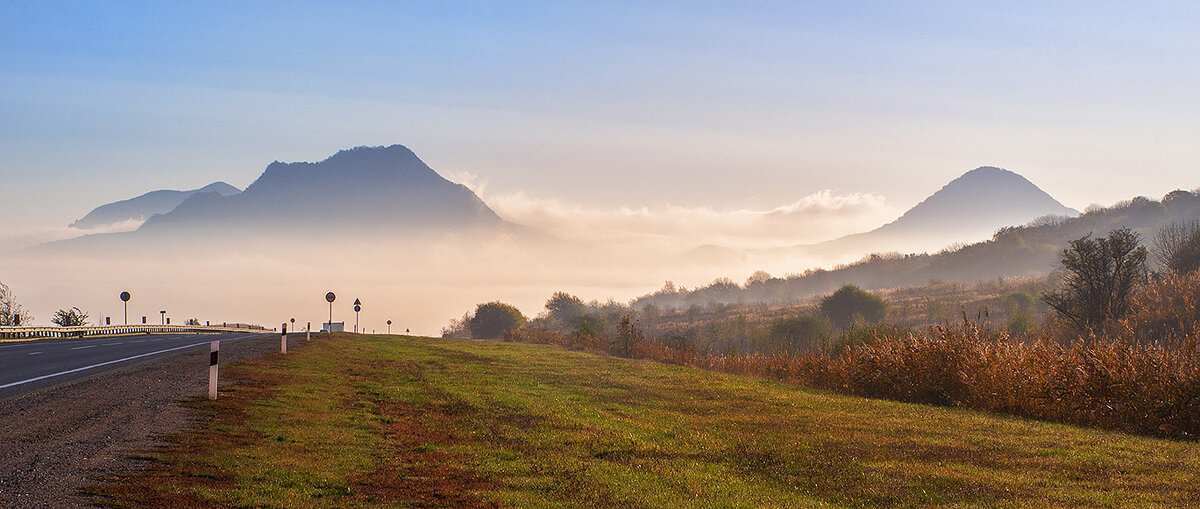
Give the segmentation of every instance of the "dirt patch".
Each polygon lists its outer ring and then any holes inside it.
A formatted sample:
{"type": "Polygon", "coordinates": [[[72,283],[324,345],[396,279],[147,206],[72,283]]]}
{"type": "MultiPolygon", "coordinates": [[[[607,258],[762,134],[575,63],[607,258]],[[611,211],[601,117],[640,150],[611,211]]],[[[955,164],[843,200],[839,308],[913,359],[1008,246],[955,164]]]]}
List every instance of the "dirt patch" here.
{"type": "Polygon", "coordinates": [[[361,489],[381,499],[406,502],[422,507],[451,507],[487,508],[501,507],[496,503],[483,500],[472,494],[488,487],[487,480],[462,466],[463,459],[444,450],[457,440],[453,432],[453,423],[450,417],[432,408],[400,403],[380,403],[379,410],[391,422],[385,425],[384,433],[392,449],[390,458],[373,473],[359,480],[361,489]]]}

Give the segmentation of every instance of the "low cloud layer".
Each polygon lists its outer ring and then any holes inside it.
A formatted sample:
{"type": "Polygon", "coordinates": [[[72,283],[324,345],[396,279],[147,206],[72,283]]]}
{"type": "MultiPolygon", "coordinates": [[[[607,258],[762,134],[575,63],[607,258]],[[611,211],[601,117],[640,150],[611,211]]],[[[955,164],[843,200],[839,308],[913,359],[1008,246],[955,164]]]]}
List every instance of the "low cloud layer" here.
{"type": "Polygon", "coordinates": [[[484,199],[501,216],[510,221],[544,231],[564,239],[582,241],[630,241],[679,246],[685,250],[708,244],[741,248],[768,248],[814,243],[844,235],[873,229],[895,218],[897,214],[880,195],[857,193],[839,195],[827,189],[804,197],[792,203],[765,210],[682,206],[600,208],[567,203],[561,200],[531,197],[523,193],[489,196],[484,199]]]}

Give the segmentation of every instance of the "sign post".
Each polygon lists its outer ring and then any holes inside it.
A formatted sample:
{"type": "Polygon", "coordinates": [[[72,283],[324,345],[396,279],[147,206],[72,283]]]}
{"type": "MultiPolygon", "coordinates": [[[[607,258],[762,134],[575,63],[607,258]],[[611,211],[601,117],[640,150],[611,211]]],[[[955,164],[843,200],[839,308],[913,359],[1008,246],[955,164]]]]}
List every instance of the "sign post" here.
{"type": "Polygon", "coordinates": [[[281,354],[287,354],[287,326],[288,326],[287,322],[282,323],[281,348],[281,354]]]}
{"type": "Polygon", "coordinates": [[[209,391],[208,398],[214,401],[217,397],[218,361],[219,347],[219,341],[212,341],[210,345],[209,391]]]}
{"type": "Polygon", "coordinates": [[[328,333],[331,337],[332,333],[332,304],[336,298],[335,294],[332,292],[328,292],[325,297],[329,305],[329,310],[328,333]]]}
{"type": "Polygon", "coordinates": [[[122,301],[123,301],[124,305],[124,324],[128,325],[128,314],[127,310],[128,302],[131,298],[131,294],[127,291],[123,291],[119,296],[122,301]]]}
{"type": "Polygon", "coordinates": [[[392,323],[392,321],[390,319],[386,322],[388,327],[387,330],[387,334],[390,335],[390,326],[392,323]]]}
{"type": "Polygon", "coordinates": [[[353,332],[358,333],[359,331],[359,313],[361,309],[361,302],[357,297],[354,303],[354,310],[356,314],[355,328],[353,332]]]}

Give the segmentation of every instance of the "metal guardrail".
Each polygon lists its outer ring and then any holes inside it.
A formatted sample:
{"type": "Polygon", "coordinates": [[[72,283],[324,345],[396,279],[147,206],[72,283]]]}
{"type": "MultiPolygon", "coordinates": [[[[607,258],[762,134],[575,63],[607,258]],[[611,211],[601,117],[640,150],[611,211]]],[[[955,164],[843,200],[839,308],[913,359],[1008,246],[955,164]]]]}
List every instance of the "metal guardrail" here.
{"type": "Polygon", "coordinates": [[[122,325],[78,327],[0,327],[0,340],[55,338],[75,338],[80,337],[131,334],[199,333],[240,332],[267,332],[266,328],[260,326],[243,324],[228,324],[217,326],[179,325],[122,325]]]}

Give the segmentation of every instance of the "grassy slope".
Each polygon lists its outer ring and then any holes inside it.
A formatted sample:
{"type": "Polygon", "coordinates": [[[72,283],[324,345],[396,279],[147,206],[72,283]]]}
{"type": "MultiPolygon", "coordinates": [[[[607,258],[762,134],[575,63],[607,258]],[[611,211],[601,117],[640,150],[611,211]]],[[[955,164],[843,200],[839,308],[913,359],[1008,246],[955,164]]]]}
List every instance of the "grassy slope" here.
{"type": "Polygon", "coordinates": [[[782,507],[949,504],[979,506],[1111,505],[1184,506],[1200,503],[1195,471],[1200,471],[1200,446],[969,412],[833,395],[750,378],[523,344],[341,335],[330,341],[318,341],[283,358],[275,355],[223,370],[224,375],[244,380],[225,390],[217,403],[195,400],[202,418],[196,430],[181,435],[148,473],[122,478],[120,484],[93,487],[113,505],[357,506],[378,504],[428,506],[661,506],[782,507]]]}

